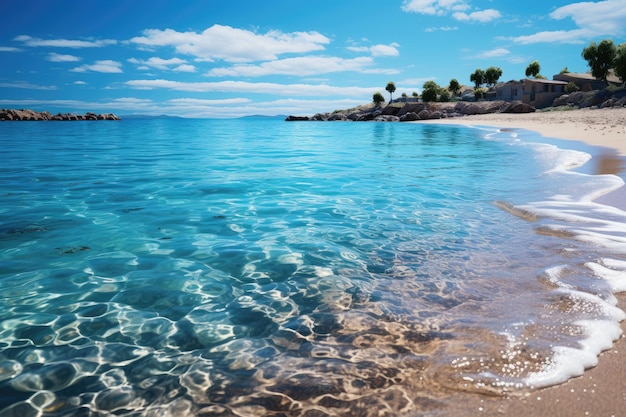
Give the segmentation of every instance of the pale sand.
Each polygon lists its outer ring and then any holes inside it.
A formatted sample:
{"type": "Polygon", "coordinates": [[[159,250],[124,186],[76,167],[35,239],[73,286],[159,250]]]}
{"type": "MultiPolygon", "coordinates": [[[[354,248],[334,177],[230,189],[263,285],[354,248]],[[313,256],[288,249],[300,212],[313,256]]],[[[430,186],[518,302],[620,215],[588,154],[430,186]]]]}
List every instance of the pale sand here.
{"type": "Polygon", "coordinates": [[[415,123],[428,123],[493,126],[507,128],[520,128],[535,131],[546,137],[574,140],[585,142],[589,144],[616,149],[622,156],[626,156],[626,108],[618,109],[580,110],[539,112],[524,114],[508,114],[502,113],[468,116],[455,118],[421,121],[415,123]]]}
{"type": "MultiPolygon", "coordinates": [[[[464,405],[462,410],[458,410],[458,416],[470,416],[579,417],[611,417],[626,416],[626,338],[624,334],[612,347],[601,355],[597,366],[586,371],[583,376],[572,379],[560,385],[540,390],[524,398],[497,398],[489,397],[479,398],[464,405]]],[[[498,114],[480,115],[421,122],[416,123],[431,123],[488,126],[507,128],[520,128],[535,131],[546,137],[566,139],[580,141],[596,146],[611,148],[621,155],[626,157],[626,108],[617,109],[584,110],[545,112],[526,114],[498,114]]],[[[614,204],[623,208],[626,203],[626,194],[623,188],[614,194],[612,199],[605,199],[610,204],[614,204]]],[[[620,307],[626,311],[626,293],[618,295],[620,307]]],[[[626,320],[622,324],[622,331],[626,334],[626,320]]]]}

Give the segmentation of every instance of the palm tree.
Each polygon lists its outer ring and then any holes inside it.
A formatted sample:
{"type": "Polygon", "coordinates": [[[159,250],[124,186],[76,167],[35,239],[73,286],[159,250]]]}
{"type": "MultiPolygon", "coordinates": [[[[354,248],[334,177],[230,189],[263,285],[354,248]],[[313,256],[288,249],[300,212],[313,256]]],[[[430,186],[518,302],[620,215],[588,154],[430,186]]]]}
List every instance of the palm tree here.
{"type": "Polygon", "coordinates": [[[534,62],[530,63],[526,69],[525,73],[527,77],[531,76],[535,78],[539,75],[541,69],[540,65],[538,61],[532,61],[534,62]]]}
{"type": "Polygon", "coordinates": [[[396,87],[394,83],[395,82],[389,81],[385,88],[386,92],[387,90],[390,94],[390,104],[392,100],[392,93],[396,91],[396,87]]]}

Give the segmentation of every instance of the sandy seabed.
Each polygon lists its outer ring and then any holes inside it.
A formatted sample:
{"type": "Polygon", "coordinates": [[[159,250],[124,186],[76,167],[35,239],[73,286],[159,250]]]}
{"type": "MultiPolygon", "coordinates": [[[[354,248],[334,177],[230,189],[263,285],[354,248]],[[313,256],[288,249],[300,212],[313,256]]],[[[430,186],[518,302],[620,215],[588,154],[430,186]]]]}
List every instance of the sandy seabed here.
{"type": "MultiPolygon", "coordinates": [[[[623,334],[614,344],[612,348],[602,354],[596,367],[589,369],[581,376],[570,380],[560,385],[538,390],[523,398],[504,398],[482,397],[468,402],[460,401],[455,415],[467,416],[582,417],[615,417],[626,416],[626,324],[625,320],[621,325],[623,334]]],[[[472,126],[488,126],[504,128],[518,128],[537,132],[547,138],[555,138],[583,142],[590,145],[606,148],[606,152],[593,157],[606,161],[598,173],[608,173],[619,174],[623,179],[626,168],[626,107],[617,109],[608,109],[537,112],[526,114],[490,114],[417,122],[422,123],[450,124],[472,126]]],[[[626,209],[626,186],[602,199],[603,203],[617,206],[623,210],[626,209]]],[[[626,293],[617,294],[620,308],[626,311],[626,293]]]]}

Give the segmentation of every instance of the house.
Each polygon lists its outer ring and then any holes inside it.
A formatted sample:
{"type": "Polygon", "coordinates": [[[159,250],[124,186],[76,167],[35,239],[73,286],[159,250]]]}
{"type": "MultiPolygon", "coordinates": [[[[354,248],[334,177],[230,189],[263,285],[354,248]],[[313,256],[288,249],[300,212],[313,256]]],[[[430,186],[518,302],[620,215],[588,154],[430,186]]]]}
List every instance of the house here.
{"type": "Polygon", "coordinates": [[[538,108],[548,107],[551,106],[555,98],[559,97],[565,93],[565,88],[568,83],[564,81],[541,79],[523,79],[523,91],[522,102],[538,108]]]}
{"type": "Polygon", "coordinates": [[[496,90],[495,99],[508,101],[521,100],[523,88],[523,84],[519,81],[512,80],[505,83],[501,83],[496,86],[496,90]]]}
{"type": "MultiPolygon", "coordinates": [[[[578,86],[581,91],[601,90],[607,87],[607,83],[592,76],[590,72],[586,73],[563,73],[555,75],[552,79],[567,82],[572,82],[578,86]]],[[[611,70],[606,80],[610,83],[615,84],[620,84],[621,82],[615,74],[611,70]]]]}
{"type": "Polygon", "coordinates": [[[564,94],[568,82],[556,80],[550,80],[538,78],[536,79],[524,79],[520,81],[511,81],[497,85],[495,99],[510,101],[519,100],[536,108],[548,107],[552,105],[554,99],[564,94]]]}

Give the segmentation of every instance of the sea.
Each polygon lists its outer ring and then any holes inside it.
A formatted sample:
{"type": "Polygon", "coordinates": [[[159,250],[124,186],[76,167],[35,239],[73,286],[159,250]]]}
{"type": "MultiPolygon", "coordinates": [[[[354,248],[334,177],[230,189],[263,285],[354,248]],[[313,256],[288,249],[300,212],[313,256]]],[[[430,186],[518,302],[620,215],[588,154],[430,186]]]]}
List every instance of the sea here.
{"type": "Polygon", "coordinates": [[[130,119],[118,121],[2,122],[0,130],[0,417],[97,416],[412,416],[445,415],[446,406],[460,396],[522,396],[582,374],[621,334],[620,323],[626,316],[617,306],[616,293],[626,290],[626,213],[618,206],[599,203],[603,196],[624,190],[624,173],[618,169],[607,173],[595,169],[601,150],[570,142],[556,143],[525,130],[412,123],[286,122],[281,118],[252,117],[237,119],[130,119]]]}

